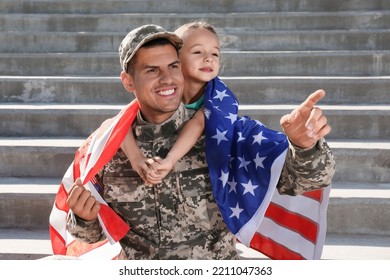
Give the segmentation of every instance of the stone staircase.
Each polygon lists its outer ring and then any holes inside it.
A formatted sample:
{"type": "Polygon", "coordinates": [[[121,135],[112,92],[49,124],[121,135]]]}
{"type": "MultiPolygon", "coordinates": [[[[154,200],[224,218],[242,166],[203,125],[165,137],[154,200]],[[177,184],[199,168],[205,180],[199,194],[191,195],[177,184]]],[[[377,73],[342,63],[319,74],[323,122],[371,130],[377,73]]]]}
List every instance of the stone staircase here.
{"type": "MultiPolygon", "coordinates": [[[[125,1],[115,0],[98,1],[90,0],[2,0],[0,4],[0,246],[0,259],[36,259],[49,255],[51,251],[48,232],[48,220],[57,188],[79,145],[103,120],[116,114],[133,97],[124,91],[119,79],[120,68],[117,50],[121,39],[132,29],[146,23],[155,23],[171,30],[186,22],[197,19],[205,19],[217,26],[224,38],[223,57],[224,67],[220,75],[236,94],[241,104],[240,113],[259,119],[272,128],[279,130],[279,118],[305,99],[309,93],[322,87],[328,94],[320,104],[332,127],[332,132],[327,138],[335,154],[337,167],[328,213],[328,234],[322,259],[390,259],[390,97],[390,2],[385,0],[326,0],[212,0],[162,0],[158,1],[142,0],[125,1]]],[[[242,258],[262,258],[251,251],[243,250],[242,258]]]]}

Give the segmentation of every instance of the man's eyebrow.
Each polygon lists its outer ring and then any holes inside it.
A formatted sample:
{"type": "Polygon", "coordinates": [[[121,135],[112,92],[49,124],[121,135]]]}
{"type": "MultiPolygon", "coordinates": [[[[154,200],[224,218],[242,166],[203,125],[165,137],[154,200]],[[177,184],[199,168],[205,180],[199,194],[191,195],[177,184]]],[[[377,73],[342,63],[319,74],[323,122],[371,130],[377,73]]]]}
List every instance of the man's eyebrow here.
{"type": "Polygon", "coordinates": [[[180,62],[181,61],[177,60],[173,62],[168,65],[169,66],[171,66],[175,64],[180,64],[180,62]]]}
{"type": "Polygon", "coordinates": [[[147,64],[143,65],[143,69],[154,68],[159,68],[159,66],[154,65],[150,65],[147,64]]]}
{"type": "MultiPolygon", "coordinates": [[[[143,69],[154,68],[159,68],[162,66],[153,65],[145,64],[144,66],[143,64],[143,69]]],[[[180,64],[180,61],[178,60],[176,60],[167,65],[170,66],[177,64],[180,64]]]]}

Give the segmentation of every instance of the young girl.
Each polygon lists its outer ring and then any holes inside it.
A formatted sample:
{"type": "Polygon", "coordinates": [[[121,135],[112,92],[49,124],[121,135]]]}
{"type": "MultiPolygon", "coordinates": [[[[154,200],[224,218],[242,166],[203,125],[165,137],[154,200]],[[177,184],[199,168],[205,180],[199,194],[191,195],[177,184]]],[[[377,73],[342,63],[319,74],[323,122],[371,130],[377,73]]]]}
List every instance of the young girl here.
{"type": "Polygon", "coordinates": [[[150,159],[145,158],[139,149],[133,149],[130,147],[136,147],[136,142],[133,134],[130,129],[121,147],[129,159],[133,169],[137,171],[146,184],[155,184],[160,182],[170,171],[178,160],[184,156],[192,147],[203,133],[205,124],[204,120],[203,95],[207,82],[213,79],[218,75],[220,67],[220,41],[214,28],[210,25],[204,22],[195,21],[184,25],[178,28],[175,32],[183,41],[183,45],[179,53],[179,57],[182,67],[182,71],[184,78],[184,87],[183,102],[187,108],[198,110],[195,114],[186,124],[183,128],[174,146],[173,146],[165,159],[158,158],[150,159]]]}

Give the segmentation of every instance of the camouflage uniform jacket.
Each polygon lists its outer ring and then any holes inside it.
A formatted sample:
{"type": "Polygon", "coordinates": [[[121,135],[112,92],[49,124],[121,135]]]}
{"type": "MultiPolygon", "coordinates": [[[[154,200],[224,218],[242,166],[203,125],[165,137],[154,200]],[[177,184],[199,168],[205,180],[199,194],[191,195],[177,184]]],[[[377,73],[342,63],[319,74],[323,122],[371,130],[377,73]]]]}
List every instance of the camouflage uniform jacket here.
{"type": "MultiPolygon", "coordinates": [[[[203,135],[195,145],[174,167],[161,184],[146,187],[136,172],[132,170],[128,159],[120,149],[110,162],[105,166],[98,176],[104,190],[103,197],[106,201],[129,225],[131,229],[120,242],[122,249],[119,259],[237,259],[238,255],[235,247],[235,237],[227,228],[214,200],[210,183],[205,153],[205,140],[203,135]]],[[[305,191],[328,186],[333,176],[334,170],[334,162],[333,157],[325,141],[320,141],[313,149],[305,150],[296,149],[291,144],[278,186],[279,192],[294,195],[305,191]]],[[[165,157],[175,141],[184,122],[190,118],[193,112],[181,106],[173,116],[164,123],[157,125],[147,124],[139,114],[133,131],[139,145],[145,156],[150,157],[156,156],[165,157]]],[[[68,229],[76,238],[89,243],[93,243],[105,238],[97,221],[88,222],[77,218],[77,226],[68,229]]]]}

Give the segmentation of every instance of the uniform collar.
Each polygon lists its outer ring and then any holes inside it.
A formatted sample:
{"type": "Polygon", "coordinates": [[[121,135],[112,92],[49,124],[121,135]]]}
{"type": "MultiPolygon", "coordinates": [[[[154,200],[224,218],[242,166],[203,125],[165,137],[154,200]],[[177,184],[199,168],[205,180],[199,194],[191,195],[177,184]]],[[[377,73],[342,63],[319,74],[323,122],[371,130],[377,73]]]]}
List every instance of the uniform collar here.
{"type": "Polygon", "coordinates": [[[137,114],[135,132],[136,137],[138,141],[145,142],[151,142],[160,138],[167,138],[172,137],[173,134],[177,133],[178,129],[180,128],[184,121],[188,119],[187,115],[188,115],[187,111],[182,103],[181,103],[179,107],[169,119],[164,122],[160,124],[151,124],[144,120],[139,110],[137,114]]]}

